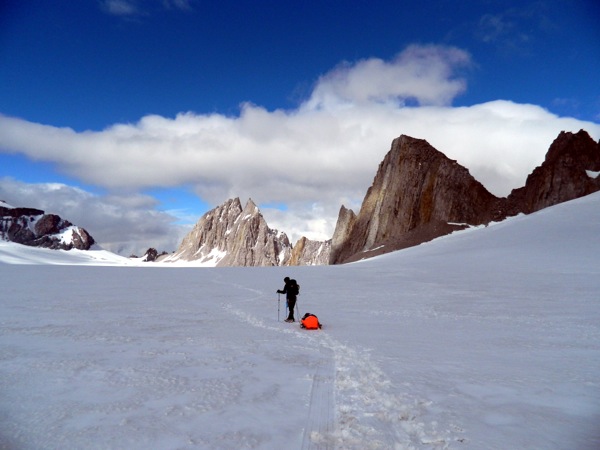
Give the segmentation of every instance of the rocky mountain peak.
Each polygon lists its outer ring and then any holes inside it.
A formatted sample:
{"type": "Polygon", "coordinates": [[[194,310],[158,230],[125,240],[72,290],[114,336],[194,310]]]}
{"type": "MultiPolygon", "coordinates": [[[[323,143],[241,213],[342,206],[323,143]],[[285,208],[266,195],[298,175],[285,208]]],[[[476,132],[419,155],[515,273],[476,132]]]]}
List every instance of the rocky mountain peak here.
{"type": "Polygon", "coordinates": [[[347,261],[355,255],[365,252],[373,252],[378,248],[397,249],[410,243],[412,230],[419,230],[418,240],[448,232],[461,227],[483,223],[490,218],[488,211],[497,199],[472,177],[467,169],[434,148],[427,141],[403,135],[393,141],[390,150],[380,164],[372,185],[367,191],[359,213],[353,222],[351,215],[342,209],[340,215],[345,223],[338,224],[334,233],[330,263],[334,264],[347,261]]]}
{"type": "Polygon", "coordinates": [[[291,246],[286,234],[269,228],[261,212],[254,202],[250,198],[243,209],[239,198],[233,198],[203,215],[191,231],[183,240],[176,252],[164,259],[165,262],[181,260],[190,261],[196,261],[208,266],[274,266],[285,265],[289,260],[291,253],[291,246]]]}

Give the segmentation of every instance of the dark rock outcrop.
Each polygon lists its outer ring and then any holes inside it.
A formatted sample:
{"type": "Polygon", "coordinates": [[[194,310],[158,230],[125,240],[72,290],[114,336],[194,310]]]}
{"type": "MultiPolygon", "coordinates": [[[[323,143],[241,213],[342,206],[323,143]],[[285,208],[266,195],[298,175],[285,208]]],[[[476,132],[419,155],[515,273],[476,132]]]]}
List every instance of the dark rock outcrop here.
{"type": "Polygon", "coordinates": [[[521,213],[529,213],[600,190],[600,144],[596,142],[583,130],[576,134],[562,132],[551,146],[542,165],[534,170],[523,187],[515,190],[506,198],[497,198],[472,177],[467,169],[438,151],[425,141],[402,135],[393,141],[391,149],[380,165],[372,186],[368,190],[358,215],[354,217],[352,212],[342,206],[332,241],[330,264],[349,262],[419,244],[468,226],[485,224],[521,213]]]}
{"type": "Polygon", "coordinates": [[[10,207],[3,201],[0,206],[0,238],[24,245],[54,249],[68,250],[73,249],[88,250],[95,242],[92,236],[83,228],[76,226],[54,214],[46,214],[41,210],[30,208],[10,207]]]}
{"type": "Polygon", "coordinates": [[[146,252],[142,259],[147,262],[152,262],[156,261],[159,255],[157,250],[154,248],[149,248],[146,252]]]}
{"type": "Polygon", "coordinates": [[[183,240],[176,252],[163,259],[164,262],[172,262],[180,260],[189,261],[197,261],[208,266],[275,266],[286,265],[291,255],[291,247],[287,235],[269,228],[264,218],[252,200],[248,200],[243,210],[239,198],[235,198],[227,201],[222,205],[206,213],[197,223],[192,230],[183,240]]]}

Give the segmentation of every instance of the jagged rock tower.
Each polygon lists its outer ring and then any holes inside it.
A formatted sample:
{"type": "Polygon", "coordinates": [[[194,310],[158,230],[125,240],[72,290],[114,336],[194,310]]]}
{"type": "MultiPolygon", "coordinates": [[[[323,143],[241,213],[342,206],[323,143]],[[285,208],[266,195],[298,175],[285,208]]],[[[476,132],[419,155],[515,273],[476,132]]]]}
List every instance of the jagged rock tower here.
{"type": "Polygon", "coordinates": [[[203,215],[192,230],[183,240],[181,244],[174,254],[168,256],[162,261],[173,262],[178,260],[191,261],[197,261],[207,266],[274,266],[285,265],[289,260],[291,253],[291,247],[287,235],[276,230],[270,229],[255,203],[250,198],[243,209],[239,197],[228,201],[203,215]]]}

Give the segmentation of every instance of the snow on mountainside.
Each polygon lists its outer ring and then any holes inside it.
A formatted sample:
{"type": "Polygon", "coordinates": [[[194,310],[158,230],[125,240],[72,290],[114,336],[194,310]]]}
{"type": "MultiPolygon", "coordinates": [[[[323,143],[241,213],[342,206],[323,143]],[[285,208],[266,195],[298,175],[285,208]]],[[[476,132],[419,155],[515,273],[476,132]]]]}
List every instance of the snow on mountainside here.
{"type": "Polygon", "coordinates": [[[353,449],[502,450],[510,449],[583,450],[600,448],[600,300],[600,192],[528,215],[521,215],[493,225],[458,232],[421,245],[363,261],[339,266],[246,268],[179,268],[159,263],[142,268],[116,267],[50,266],[51,256],[76,263],[77,253],[28,248],[30,261],[42,264],[34,266],[10,264],[9,243],[0,244],[1,323],[0,382],[0,448],[26,450],[45,448],[210,449],[353,449]],[[283,286],[283,276],[294,276],[302,286],[298,311],[316,313],[325,328],[311,332],[278,320],[277,289],[283,286]]]}

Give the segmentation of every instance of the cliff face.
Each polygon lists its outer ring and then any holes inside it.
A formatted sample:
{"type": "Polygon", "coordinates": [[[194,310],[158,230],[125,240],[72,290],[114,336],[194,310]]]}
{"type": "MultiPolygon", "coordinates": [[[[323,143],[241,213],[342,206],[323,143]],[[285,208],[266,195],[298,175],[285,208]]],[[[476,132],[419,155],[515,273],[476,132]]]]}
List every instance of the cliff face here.
{"type": "Polygon", "coordinates": [[[323,241],[318,241],[310,240],[305,237],[301,237],[293,247],[291,255],[287,265],[291,266],[310,265],[327,265],[329,260],[331,245],[331,240],[323,241]]]}
{"type": "Polygon", "coordinates": [[[356,214],[351,210],[342,205],[339,212],[337,221],[333,236],[331,240],[331,246],[329,259],[328,263],[334,264],[342,260],[340,256],[341,253],[347,253],[344,248],[345,244],[349,239],[356,220],[356,214]]]}
{"type": "Polygon", "coordinates": [[[208,266],[271,266],[286,265],[291,255],[291,246],[286,235],[268,227],[261,213],[253,201],[249,200],[243,209],[239,197],[227,201],[222,205],[208,212],[200,219],[192,230],[184,239],[175,253],[167,257],[162,261],[171,262],[179,260],[190,261],[198,261],[208,266]]]}
{"type": "Polygon", "coordinates": [[[372,185],[367,191],[359,213],[353,222],[350,213],[342,211],[334,235],[330,263],[335,264],[347,261],[355,255],[373,250],[377,247],[386,246],[388,251],[398,249],[411,231],[418,230],[433,237],[444,234],[465,224],[476,225],[490,220],[492,207],[498,200],[470,175],[468,170],[439,152],[425,141],[402,135],[393,141],[391,148],[380,165],[372,185]]]}
{"type": "Polygon", "coordinates": [[[274,266],[285,265],[291,256],[291,245],[286,234],[269,228],[264,218],[255,204],[250,199],[235,223],[227,243],[225,257],[221,260],[221,265],[228,266],[274,266]]]}
{"type": "Polygon", "coordinates": [[[368,190],[358,215],[354,217],[352,212],[342,207],[332,241],[330,264],[348,262],[419,244],[467,226],[484,224],[521,213],[529,213],[600,190],[600,143],[595,143],[583,129],[577,134],[562,132],[550,147],[543,164],[535,169],[527,179],[525,186],[515,190],[506,198],[498,198],[491,194],[458,163],[449,159],[426,142],[403,135],[393,141],[391,149],[380,165],[372,185],[368,190]]]}
{"type": "Polygon", "coordinates": [[[88,250],[95,242],[92,236],[84,229],[75,225],[55,214],[46,214],[41,210],[30,208],[12,207],[4,202],[0,202],[0,238],[25,245],[53,249],[72,250],[70,249],[88,250]]]}

